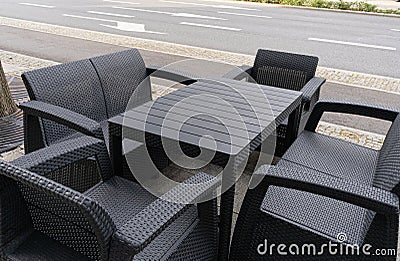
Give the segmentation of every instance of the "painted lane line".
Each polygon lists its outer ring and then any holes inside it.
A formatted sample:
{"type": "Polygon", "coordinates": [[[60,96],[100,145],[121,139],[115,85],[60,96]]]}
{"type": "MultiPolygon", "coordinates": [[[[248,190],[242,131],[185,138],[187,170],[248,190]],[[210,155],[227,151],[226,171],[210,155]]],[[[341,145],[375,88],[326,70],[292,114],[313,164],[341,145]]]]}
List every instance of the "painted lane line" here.
{"type": "Polygon", "coordinates": [[[185,13],[176,13],[160,11],[144,9],[135,8],[121,7],[116,6],[112,6],[111,8],[116,9],[128,10],[142,12],[153,13],[169,15],[175,17],[181,17],[190,18],[203,19],[216,20],[220,20],[227,21],[228,19],[221,18],[217,17],[205,16],[193,14],[185,13]]]}
{"type": "Polygon", "coordinates": [[[19,5],[31,6],[34,7],[49,8],[55,8],[55,6],[44,5],[40,4],[28,3],[19,3],[19,5]]]}
{"type": "Polygon", "coordinates": [[[138,5],[141,3],[131,2],[122,1],[112,0],[102,0],[105,2],[116,3],[125,4],[138,5]]]}
{"type": "Polygon", "coordinates": [[[63,15],[64,17],[68,17],[81,19],[90,20],[106,22],[110,22],[114,23],[119,21],[114,20],[104,19],[100,18],[88,17],[76,15],[64,14],[63,15]]]}
{"type": "Polygon", "coordinates": [[[187,25],[201,27],[217,29],[233,31],[241,31],[242,29],[226,27],[210,25],[202,24],[192,23],[186,22],[182,22],[179,24],[183,25],[187,25]]]}
{"type": "Polygon", "coordinates": [[[185,2],[176,1],[164,0],[160,0],[161,2],[168,3],[178,4],[187,5],[201,6],[206,7],[210,7],[222,9],[234,9],[239,10],[256,11],[262,11],[258,9],[246,8],[234,6],[224,5],[213,5],[197,3],[185,2]]]}
{"type": "Polygon", "coordinates": [[[130,15],[126,15],[120,14],[110,13],[95,11],[87,11],[88,13],[93,14],[97,14],[101,15],[112,16],[126,18],[134,18],[135,16],[130,15]]]}
{"type": "Polygon", "coordinates": [[[114,9],[128,10],[141,12],[154,13],[161,14],[172,15],[173,13],[161,11],[151,10],[135,8],[123,7],[115,6],[110,7],[114,9]]]}
{"type": "Polygon", "coordinates": [[[205,16],[193,14],[185,13],[175,13],[171,16],[176,17],[192,18],[205,19],[214,20],[218,20],[227,21],[228,19],[216,17],[205,16]]]}
{"type": "Polygon", "coordinates": [[[149,31],[145,29],[145,25],[144,24],[140,24],[125,22],[114,20],[98,18],[81,16],[75,15],[63,14],[63,16],[68,17],[82,19],[98,21],[114,23],[116,23],[116,26],[112,25],[99,24],[101,26],[118,30],[122,31],[131,32],[147,33],[152,34],[166,35],[167,33],[153,31],[149,31]]]}
{"type": "Polygon", "coordinates": [[[400,29],[390,29],[391,31],[400,32],[400,29]]]}
{"type": "Polygon", "coordinates": [[[235,13],[220,11],[217,13],[222,14],[234,15],[241,16],[252,17],[261,18],[265,18],[269,19],[273,18],[269,16],[255,15],[249,14],[235,13]]]}
{"type": "Polygon", "coordinates": [[[396,48],[392,47],[383,46],[366,44],[342,41],[333,40],[316,38],[308,38],[309,41],[313,41],[330,43],[346,45],[363,47],[370,48],[387,50],[394,51],[396,51],[396,48]]]}

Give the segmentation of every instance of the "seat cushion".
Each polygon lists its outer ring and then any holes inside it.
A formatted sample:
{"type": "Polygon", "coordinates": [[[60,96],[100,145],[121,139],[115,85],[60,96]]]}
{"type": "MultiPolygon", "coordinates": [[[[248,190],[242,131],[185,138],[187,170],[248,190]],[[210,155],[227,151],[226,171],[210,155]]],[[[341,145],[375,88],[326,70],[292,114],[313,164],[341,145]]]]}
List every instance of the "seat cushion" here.
{"type": "MultiPolygon", "coordinates": [[[[339,233],[345,233],[350,243],[361,245],[366,235],[375,213],[369,210],[344,202],[334,199],[306,192],[281,187],[271,186],[267,192],[262,203],[261,210],[275,217],[296,225],[302,228],[331,239],[335,239],[339,233]]],[[[320,175],[320,172],[293,163],[287,162],[281,165],[294,171],[301,171],[309,173],[311,175],[320,175]]]]}
{"type": "Polygon", "coordinates": [[[350,179],[356,179],[358,183],[371,184],[373,178],[378,155],[378,151],[357,145],[343,140],[312,132],[304,131],[302,133],[290,147],[284,155],[278,165],[283,167],[289,163],[297,164],[300,168],[304,167],[322,172],[336,177],[350,179]]]}
{"type": "Polygon", "coordinates": [[[154,196],[137,183],[117,176],[115,176],[110,179],[85,192],[85,194],[97,202],[109,213],[117,228],[122,226],[136,214],[156,199],[156,197],[154,196]]]}
{"type": "Polygon", "coordinates": [[[271,186],[268,190],[263,201],[261,208],[262,211],[279,219],[285,221],[329,239],[336,240],[337,235],[340,233],[346,234],[348,243],[362,245],[363,241],[374,216],[373,212],[341,201],[305,192],[279,187],[271,186]]]}

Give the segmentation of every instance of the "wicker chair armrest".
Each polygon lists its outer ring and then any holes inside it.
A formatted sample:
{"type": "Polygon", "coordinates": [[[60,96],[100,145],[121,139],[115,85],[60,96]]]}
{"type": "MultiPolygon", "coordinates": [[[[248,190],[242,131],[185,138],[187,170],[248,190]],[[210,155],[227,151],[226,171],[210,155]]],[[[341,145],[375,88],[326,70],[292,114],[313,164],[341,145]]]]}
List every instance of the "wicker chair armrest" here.
{"type": "Polygon", "coordinates": [[[232,70],[224,75],[223,74],[223,78],[226,78],[236,80],[241,80],[251,75],[253,67],[252,66],[242,65],[232,70]]]}
{"type": "Polygon", "coordinates": [[[103,180],[107,180],[112,175],[110,159],[109,158],[106,147],[103,141],[89,136],[81,136],[81,137],[70,139],[64,141],[25,155],[13,161],[12,164],[21,168],[43,175],[71,164],[80,160],[95,156],[97,160],[103,180]]]}
{"type": "Polygon", "coordinates": [[[0,160],[0,174],[17,182],[25,185],[35,190],[40,191],[50,196],[61,200],[71,206],[80,210],[86,217],[91,225],[92,225],[93,231],[100,240],[109,241],[115,230],[115,225],[106,211],[104,211],[101,207],[79,192],[40,175],[15,165],[14,162],[10,163],[6,162],[0,160]]]}
{"type": "Polygon", "coordinates": [[[301,90],[301,91],[303,94],[302,98],[303,102],[303,104],[309,104],[311,101],[313,96],[317,93],[319,93],[321,87],[326,81],[326,79],[317,77],[313,77],[313,78],[309,80],[306,84],[301,90]]]}
{"type": "Polygon", "coordinates": [[[316,128],[324,112],[332,112],[345,113],[376,118],[389,121],[394,121],[399,114],[400,110],[396,108],[392,108],[384,106],[368,104],[363,102],[345,101],[325,100],[321,100],[316,103],[308,121],[306,125],[305,129],[309,131],[315,131],[316,128]]]}
{"type": "Polygon", "coordinates": [[[189,85],[192,84],[197,81],[197,77],[188,73],[178,71],[174,71],[174,70],[161,67],[153,66],[149,66],[145,69],[147,70],[147,75],[150,76],[168,80],[177,82],[185,85],[189,85]]]}
{"type": "Polygon", "coordinates": [[[267,186],[273,185],[283,187],[304,191],[328,197],[352,204],[383,214],[399,214],[399,199],[396,195],[388,191],[371,186],[363,185],[330,176],[323,173],[318,174],[313,172],[312,174],[301,171],[274,166],[268,167],[264,165],[259,168],[254,174],[263,175],[267,186]]]}
{"type": "Polygon", "coordinates": [[[220,184],[218,179],[204,173],[199,173],[185,181],[184,183],[175,187],[149,205],[136,215],[121,228],[117,230],[113,237],[111,245],[111,251],[118,254],[120,258],[126,260],[130,259],[142,250],[169,225],[173,222],[188,208],[189,204],[194,203],[213,192],[220,184]]]}
{"type": "Polygon", "coordinates": [[[77,131],[87,135],[93,136],[102,139],[104,139],[102,131],[99,123],[85,116],[67,109],[61,107],[46,103],[38,101],[31,101],[20,104],[19,106],[25,114],[42,118],[47,119],[66,126],[77,131]]]}

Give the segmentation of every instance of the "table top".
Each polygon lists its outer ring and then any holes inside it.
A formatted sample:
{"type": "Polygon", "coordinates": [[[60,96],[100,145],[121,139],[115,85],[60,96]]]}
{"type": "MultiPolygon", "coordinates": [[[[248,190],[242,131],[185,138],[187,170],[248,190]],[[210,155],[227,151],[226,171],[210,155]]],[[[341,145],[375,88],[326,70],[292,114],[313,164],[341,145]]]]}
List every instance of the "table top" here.
{"type": "Polygon", "coordinates": [[[149,133],[173,140],[187,143],[192,145],[230,155],[236,155],[251,145],[256,147],[275,130],[276,126],[283,122],[301,103],[302,92],[222,78],[216,79],[202,79],[188,86],[134,108],[109,120],[110,124],[116,124],[134,130],[149,133]]]}

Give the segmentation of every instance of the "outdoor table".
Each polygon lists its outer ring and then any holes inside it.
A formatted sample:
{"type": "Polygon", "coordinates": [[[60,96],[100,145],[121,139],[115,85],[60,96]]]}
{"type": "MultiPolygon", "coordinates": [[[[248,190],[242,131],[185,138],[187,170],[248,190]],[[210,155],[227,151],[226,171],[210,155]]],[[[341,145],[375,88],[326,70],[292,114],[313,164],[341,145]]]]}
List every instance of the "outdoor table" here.
{"type": "Polygon", "coordinates": [[[236,176],[240,163],[247,159],[250,153],[259,146],[266,138],[272,134],[277,126],[289,117],[289,123],[296,123],[288,125],[288,142],[292,142],[297,137],[300,108],[302,93],[295,91],[222,78],[217,79],[201,79],[190,85],[152,101],[145,103],[109,120],[110,150],[114,170],[118,172],[123,171],[122,140],[122,129],[126,127],[124,120],[129,122],[129,129],[152,136],[166,138],[174,141],[215,151],[219,155],[225,156],[229,159],[223,171],[222,178],[222,188],[224,192],[221,198],[219,249],[219,260],[228,260],[230,241],[235,190],[235,185],[232,181],[236,176]],[[180,135],[172,135],[167,131],[162,131],[164,118],[185,122],[190,115],[194,118],[179,126],[180,135]],[[199,142],[206,134],[214,139],[214,146],[209,146],[207,142],[199,142]],[[243,122],[248,136],[244,138],[236,135],[243,131],[238,121],[243,122]],[[267,115],[268,122],[264,121],[259,124],[256,114],[267,115]],[[268,98],[270,111],[259,111],[265,108],[266,98],[268,98]],[[198,113],[205,113],[211,117],[201,117],[198,113]],[[180,109],[176,110],[172,108],[178,104],[180,109]],[[237,136],[232,139],[230,133],[237,136]],[[221,117],[223,124],[217,119],[221,117]]]}

